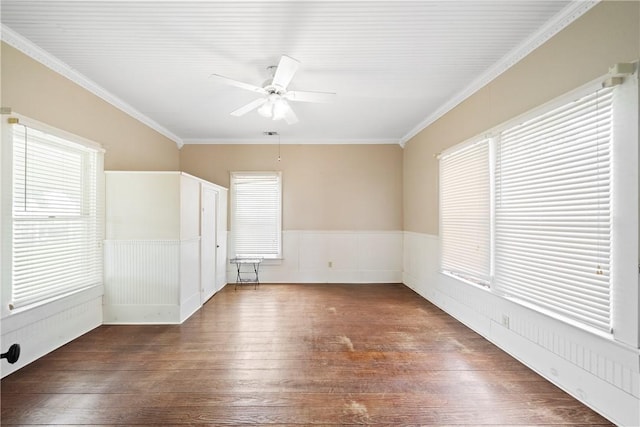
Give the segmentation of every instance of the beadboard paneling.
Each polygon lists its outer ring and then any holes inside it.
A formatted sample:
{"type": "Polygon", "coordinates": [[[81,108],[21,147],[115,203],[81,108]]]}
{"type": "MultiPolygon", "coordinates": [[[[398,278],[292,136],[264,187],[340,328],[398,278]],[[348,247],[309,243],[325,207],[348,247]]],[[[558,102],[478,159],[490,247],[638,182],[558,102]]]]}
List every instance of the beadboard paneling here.
{"type": "Polygon", "coordinates": [[[131,240],[121,241],[107,240],[104,245],[105,261],[105,305],[132,304],[175,304],[179,296],[176,285],[180,279],[179,263],[180,247],[180,240],[131,240]]]}

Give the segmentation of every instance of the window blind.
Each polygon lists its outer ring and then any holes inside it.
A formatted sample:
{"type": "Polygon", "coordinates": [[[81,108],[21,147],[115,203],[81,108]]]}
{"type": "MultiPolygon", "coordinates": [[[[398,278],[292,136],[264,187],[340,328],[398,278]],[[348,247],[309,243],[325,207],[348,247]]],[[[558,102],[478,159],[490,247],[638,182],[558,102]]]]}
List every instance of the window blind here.
{"type": "Polygon", "coordinates": [[[489,284],[490,268],[490,167],[489,156],[489,141],[485,140],[443,156],[440,160],[440,204],[441,266],[443,270],[484,285],[489,284]]]}
{"type": "Polygon", "coordinates": [[[236,256],[243,257],[279,258],[281,254],[281,178],[280,172],[248,173],[233,172],[231,176],[232,198],[232,234],[234,242],[236,256]]]}
{"type": "Polygon", "coordinates": [[[610,330],[610,254],[611,220],[610,201],[612,89],[603,89],[503,132],[499,144],[496,175],[495,276],[494,288],[499,292],[606,331],[610,330]]]}
{"type": "Polygon", "coordinates": [[[13,190],[12,289],[11,308],[15,309],[58,297],[102,283],[101,220],[98,190],[98,174],[102,172],[102,153],[94,149],[79,145],[40,131],[17,124],[13,126],[13,190]]]}

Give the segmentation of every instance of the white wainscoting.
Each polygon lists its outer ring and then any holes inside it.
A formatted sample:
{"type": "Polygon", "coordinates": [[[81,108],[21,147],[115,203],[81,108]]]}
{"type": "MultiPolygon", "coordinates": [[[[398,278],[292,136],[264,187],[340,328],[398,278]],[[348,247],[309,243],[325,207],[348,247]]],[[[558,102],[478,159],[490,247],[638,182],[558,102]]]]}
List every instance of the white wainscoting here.
{"type": "Polygon", "coordinates": [[[179,323],[181,318],[180,307],[180,266],[181,244],[180,240],[106,240],[104,246],[105,291],[104,300],[104,324],[149,323],[179,323]]]}
{"type": "MultiPolygon", "coordinates": [[[[402,279],[402,259],[403,231],[300,231],[283,231],[283,260],[263,262],[260,268],[260,281],[266,283],[399,283],[402,279]]],[[[234,283],[236,279],[235,265],[227,265],[227,283],[234,283]]],[[[234,254],[232,234],[229,234],[228,254],[234,254]]]]}
{"type": "Polygon", "coordinates": [[[4,361],[0,364],[2,378],[19,369],[102,324],[102,302],[103,286],[98,286],[49,303],[7,316],[1,320],[2,330],[1,334],[2,352],[7,351],[11,344],[18,343],[21,347],[20,359],[14,364],[9,364],[4,361]]]}
{"type": "Polygon", "coordinates": [[[404,232],[404,265],[403,282],[419,294],[491,341],[564,390],[617,424],[628,426],[640,426],[640,360],[639,351],[607,338],[586,331],[537,312],[498,296],[482,288],[460,281],[439,273],[439,236],[408,232],[404,232]],[[508,317],[508,326],[503,325],[503,315],[508,317]]]}

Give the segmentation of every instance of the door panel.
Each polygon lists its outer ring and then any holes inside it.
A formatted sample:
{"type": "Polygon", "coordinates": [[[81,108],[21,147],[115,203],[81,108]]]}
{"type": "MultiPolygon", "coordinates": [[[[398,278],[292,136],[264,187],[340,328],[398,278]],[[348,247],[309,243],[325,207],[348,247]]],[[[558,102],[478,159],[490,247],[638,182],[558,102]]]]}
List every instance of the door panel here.
{"type": "MultiPolygon", "coordinates": [[[[227,239],[227,205],[228,189],[218,189],[217,206],[217,249],[217,290],[221,290],[227,283],[227,239]]],[[[232,279],[235,281],[235,274],[232,279]]]]}
{"type": "Polygon", "coordinates": [[[209,188],[203,185],[201,195],[201,205],[202,209],[200,221],[201,225],[201,292],[203,305],[216,291],[216,230],[217,214],[216,199],[217,193],[215,189],[209,188]]]}

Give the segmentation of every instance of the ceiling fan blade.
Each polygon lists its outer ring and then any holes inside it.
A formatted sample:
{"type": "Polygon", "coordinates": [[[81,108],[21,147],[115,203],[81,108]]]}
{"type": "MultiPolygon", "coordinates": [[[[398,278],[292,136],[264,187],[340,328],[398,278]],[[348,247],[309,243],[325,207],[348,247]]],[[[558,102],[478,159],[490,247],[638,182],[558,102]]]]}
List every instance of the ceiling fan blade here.
{"type": "Polygon", "coordinates": [[[259,107],[266,102],[267,102],[267,98],[260,98],[253,101],[248,104],[233,111],[230,114],[238,117],[243,115],[259,107]]]}
{"type": "Polygon", "coordinates": [[[291,125],[296,123],[299,121],[297,116],[291,107],[287,104],[287,108],[284,115],[284,119],[288,125],[291,125]]]}
{"type": "Polygon", "coordinates": [[[323,103],[327,103],[332,102],[336,95],[336,93],[326,92],[300,91],[287,91],[284,96],[287,99],[291,101],[302,102],[323,103]]]}
{"type": "Polygon", "coordinates": [[[247,90],[263,94],[267,94],[267,91],[261,87],[231,79],[217,74],[211,74],[210,76],[223,83],[233,86],[241,88],[247,90]]]}
{"type": "Polygon", "coordinates": [[[272,82],[273,85],[285,89],[291,81],[299,66],[300,62],[290,57],[283,55],[281,58],[274,75],[272,82]]]}

